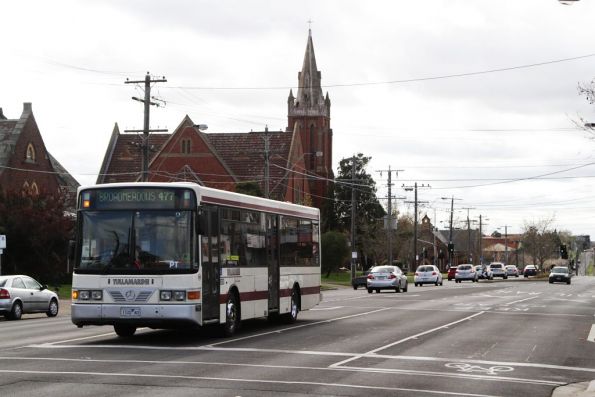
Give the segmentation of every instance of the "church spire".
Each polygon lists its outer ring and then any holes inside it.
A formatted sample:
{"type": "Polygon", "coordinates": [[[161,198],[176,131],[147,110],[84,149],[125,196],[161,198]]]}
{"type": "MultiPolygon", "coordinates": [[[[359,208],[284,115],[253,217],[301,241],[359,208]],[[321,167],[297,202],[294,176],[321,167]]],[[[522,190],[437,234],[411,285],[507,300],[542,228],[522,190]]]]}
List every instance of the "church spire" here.
{"type": "Polygon", "coordinates": [[[289,111],[290,115],[295,114],[307,114],[313,116],[319,115],[329,117],[329,110],[321,86],[321,74],[317,67],[312,37],[312,32],[310,28],[308,31],[308,39],[303,62],[302,69],[298,74],[298,87],[296,96],[294,101],[291,100],[293,95],[290,92],[289,105],[289,111]]]}

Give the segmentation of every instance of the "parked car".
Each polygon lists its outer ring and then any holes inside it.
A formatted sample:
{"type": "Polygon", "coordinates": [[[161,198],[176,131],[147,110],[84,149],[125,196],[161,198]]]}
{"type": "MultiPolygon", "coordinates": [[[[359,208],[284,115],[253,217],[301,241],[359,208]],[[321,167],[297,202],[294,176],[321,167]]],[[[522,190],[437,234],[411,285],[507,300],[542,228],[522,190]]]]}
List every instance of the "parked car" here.
{"type": "Polygon", "coordinates": [[[502,277],[503,279],[507,279],[508,275],[504,264],[500,262],[494,262],[490,263],[490,266],[492,273],[493,278],[498,277],[502,277]]]}
{"type": "Polygon", "coordinates": [[[352,285],[354,290],[358,290],[358,287],[362,287],[366,288],[367,284],[367,277],[370,271],[370,268],[363,273],[363,275],[355,277],[356,278],[352,280],[352,285]]]}
{"type": "Polygon", "coordinates": [[[371,268],[367,278],[367,285],[368,293],[372,293],[375,289],[378,294],[383,289],[393,289],[398,293],[402,291],[406,293],[408,288],[407,281],[407,277],[398,266],[376,266],[371,268]]]}
{"type": "Polygon", "coordinates": [[[472,264],[461,264],[460,266],[459,264],[455,273],[455,282],[460,283],[461,281],[468,280],[474,282],[478,282],[478,275],[475,268],[472,264]]]}
{"type": "Polygon", "coordinates": [[[506,265],[505,268],[508,276],[513,277],[519,277],[519,272],[518,268],[514,265],[506,265]]]}
{"type": "Polygon", "coordinates": [[[491,280],[493,279],[493,275],[491,269],[489,265],[478,265],[475,267],[477,274],[478,272],[478,279],[482,279],[491,280]]]}
{"type": "Polygon", "coordinates": [[[415,286],[422,286],[422,284],[426,284],[443,285],[443,278],[441,273],[437,267],[433,265],[422,265],[417,268],[414,275],[414,282],[415,286]]]}
{"type": "Polygon", "coordinates": [[[523,274],[525,278],[526,278],[530,276],[536,276],[537,274],[537,270],[535,266],[533,265],[527,265],[524,267],[523,274]]]}
{"type": "Polygon", "coordinates": [[[455,279],[455,275],[457,268],[457,266],[450,266],[448,270],[447,276],[447,280],[450,281],[454,279],[455,279]]]}
{"type": "Polygon", "coordinates": [[[10,320],[19,320],[24,313],[34,313],[45,312],[48,317],[54,317],[58,314],[59,306],[59,300],[57,294],[47,289],[47,286],[41,284],[31,277],[23,275],[12,275],[10,276],[0,276],[0,313],[10,320]]]}
{"type": "Polygon", "coordinates": [[[551,284],[555,282],[566,282],[566,284],[571,284],[571,275],[568,268],[563,266],[556,266],[551,269],[549,276],[549,283],[551,284]]]}

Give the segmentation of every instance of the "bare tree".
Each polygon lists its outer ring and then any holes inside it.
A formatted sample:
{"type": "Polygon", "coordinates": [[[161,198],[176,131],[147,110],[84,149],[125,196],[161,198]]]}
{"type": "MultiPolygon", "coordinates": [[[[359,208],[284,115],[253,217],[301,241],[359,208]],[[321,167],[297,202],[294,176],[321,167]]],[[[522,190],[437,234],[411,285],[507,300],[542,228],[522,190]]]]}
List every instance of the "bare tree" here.
{"type": "Polygon", "coordinates": [[[532,258],[534,265],[542,269],[544,264],[547,259],[557,258],[561,240],[557,230],[550,228],[554,220],[555,219],[552,218],[530,223],[526,222],[524,226],[524,230],[522,242],[526,253],[528,253],[532,258]]]}

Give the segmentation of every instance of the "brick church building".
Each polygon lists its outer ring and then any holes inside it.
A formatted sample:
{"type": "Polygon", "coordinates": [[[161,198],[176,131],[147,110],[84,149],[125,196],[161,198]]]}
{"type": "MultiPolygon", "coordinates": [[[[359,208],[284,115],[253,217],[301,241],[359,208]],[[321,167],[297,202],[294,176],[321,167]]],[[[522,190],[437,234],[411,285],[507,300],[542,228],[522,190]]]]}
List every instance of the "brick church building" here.
{"type": "MultiPolygon", "coordinates": [[[[177,128],[170,134],[151,134],[149,138],[150,156],[148,181],[157,182],[190,181],[206,186],[232,191],[236,191],[240,185],[247,183],[257,184],[263,193],[272,199],[322,207],[333,177],[332,164],[332,130],[330,126],[330,100],[327,93],[325,98],[321,86],[321,74],[317,68],[312,37],[309,32],[302,69],[298,74],[298,87],[295,97],[292,89],[287,100],[288,124],[286,131],[274,132],[268,130],[239,133],[205,133],[198,128],[189,116],[185,116],[177,128]]],[[[142,135],[120,133],[117,123],[113,130],[97,181],[101,183],[140,181],[142,165],[142,135]]]]}

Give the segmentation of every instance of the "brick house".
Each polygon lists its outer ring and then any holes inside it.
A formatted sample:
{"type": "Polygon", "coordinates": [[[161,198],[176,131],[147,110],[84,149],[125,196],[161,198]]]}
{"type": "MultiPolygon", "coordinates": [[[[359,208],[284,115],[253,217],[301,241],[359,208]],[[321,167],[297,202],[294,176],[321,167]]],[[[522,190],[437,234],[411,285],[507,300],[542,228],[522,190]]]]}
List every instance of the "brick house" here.
{"type": "MultiPolygon", "coordinates": [[[[288,125],[285,131],[254,131],[239,133],[203,133],[187,115],[171,134],[153,134],[149,136],[150,157],[149,168],[149,181],[191,181],[207,186],[231,191],[235,191],[240,183],[250,182],[258,184],[262,192],[266,192],[268,186],[269,197],[273,199],[311,205],[321,208],[333,177],[332,164],[332,130],[330,126],[330,100],[327,93],[325,98],[321,86],[321,73],[317,69],[311,32],[309,32],[302,70],[298,74],[298,89],[295,98],[291,89],[288,98],[288,125]],[[268,173],[266,169],[266,153],[268,153],[268,173]]],[[[140,181],[142,164],[141,143],[142,136],[134,134],[122,134],[116,123],[96,183],[140,181]]]]}
{"type": "Polygon", "coordinates": [[[24,103],[22,115],[17,119],[7,119],[0,107],[0,188],[6,191],[21,191],[31,194],[51,193],[62,192],[73,198],[79,184],[47,150],[32,111],[32,103],[24,103]]]}

